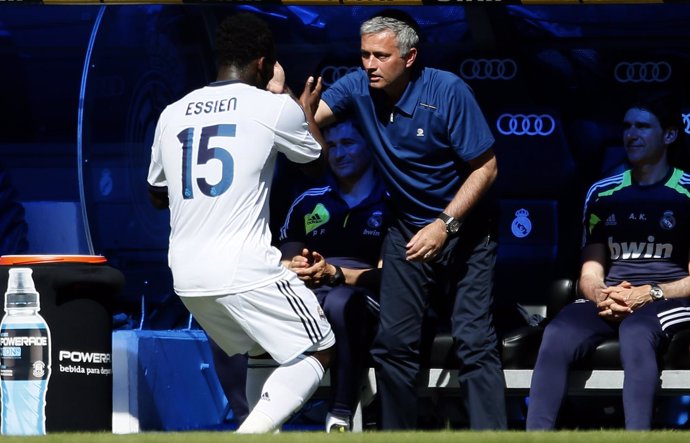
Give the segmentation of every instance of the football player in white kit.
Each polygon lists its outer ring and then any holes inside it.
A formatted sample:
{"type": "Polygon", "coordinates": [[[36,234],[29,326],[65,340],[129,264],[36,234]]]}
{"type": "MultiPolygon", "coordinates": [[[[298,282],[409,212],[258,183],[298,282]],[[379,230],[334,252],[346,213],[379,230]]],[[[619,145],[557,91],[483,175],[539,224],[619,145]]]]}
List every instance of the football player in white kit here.
{"type": "Polygon", "coordinates": [[[307,163],[319,159],[322,137],[314,122],[308,95],[320,93],[320,83],[306,92],[300,99],[305,110],[289,95],[270,92],[265,89],[276,71],[282,74],[282,68],[277,64],[272,34],[266,23],[250,13],[240,13],[222,21],[216,35],[217,81],[194,91],[167,107],[160,116],[155,133],[148,176],[149,192],[155,207],[169,208],[171,231],[168,257],[175,291],[206,332],[228,354],[248,353],[247,395],[251,413],[238,429],[240,433],[274,432],[313,394],[330,363],[334,335],[314,295],[295,274],[281,265],[281,252],[271,245],[268,201],[277,154],[281,152],[294,162],[307,163]]]}

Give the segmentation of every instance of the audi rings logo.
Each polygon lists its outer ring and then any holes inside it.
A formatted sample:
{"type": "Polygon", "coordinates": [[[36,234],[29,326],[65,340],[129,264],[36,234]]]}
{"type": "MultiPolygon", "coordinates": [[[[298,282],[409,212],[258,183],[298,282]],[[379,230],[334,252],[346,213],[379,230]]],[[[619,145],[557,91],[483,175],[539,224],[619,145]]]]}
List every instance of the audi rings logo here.
{"type": "Polygon", "coordinates": [[[672,72],[671,64],[665,61],[659,62],[621,62],[616,65],[614,69],[614,78],[620,83],[663,83],[670,79],[672,72]]]}
{"type": "Polygon", "coordinates": [[[357,71],[360,67],[335,66],[329,65],[324,67],[321,71],[320,75],[322,79],[322,84],[327,87],[331,85],[341,78],[347,74],[351,72],[357,71]]]}
{"type": "Polygon", "coordinates": [[[531,136],[548,136],[554,132],[556,125],[555,119],[551,116],[547,114],[535,115],[537,114],[511,114],[505,113],[498,117],[496,124],[497,129],[502,135],[531,136]]]}
{"type": "Polygon", "coordinates": [[[690,134],[690,114],[687,114],[683,113],[682,115],[682,119],[684,126],[684,131],[686,134],[690,134]]]}
{"type": "Polygon", "coordinates": [[[517,65],[515,61],[511,59],[484,59],[486,58],[474,59],[470,58],[463,61],[459,69],[461,77],[467,80],[509,80],[514,78],[517,73],[517,65]]]}

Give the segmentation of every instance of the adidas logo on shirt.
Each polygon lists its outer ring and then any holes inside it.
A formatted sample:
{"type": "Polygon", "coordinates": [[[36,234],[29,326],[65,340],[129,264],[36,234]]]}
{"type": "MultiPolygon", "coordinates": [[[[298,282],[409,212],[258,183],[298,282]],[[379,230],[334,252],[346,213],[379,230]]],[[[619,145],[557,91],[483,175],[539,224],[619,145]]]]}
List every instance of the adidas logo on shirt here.
{"type": "Polygon", "coordinates": [[[326,223],[330,220],[330,214],[326,207],[322,204],[318,203],[312,212],[304,215],[305,227],[305,233],[308,234],[317,228],[326,223]]]}
{"type": "Polygon", "coordinates": [[[318,214],[309,214],[305,217],[305,221],[308,225],[319,224],[322,222],[322,217],[318,214]]]}
{"type": "Polygon", "coordinates": [[[263,392],[261,396],[261,400],[269,402],[271,401],[270,397],[268,393],[269,392],[263,392]]]}
{"type": "Polygon", "coordinates": [[[606,219],[605,224],[607,226],[613,226],[617,225],[615,214],[612,214],[606,219]]]}

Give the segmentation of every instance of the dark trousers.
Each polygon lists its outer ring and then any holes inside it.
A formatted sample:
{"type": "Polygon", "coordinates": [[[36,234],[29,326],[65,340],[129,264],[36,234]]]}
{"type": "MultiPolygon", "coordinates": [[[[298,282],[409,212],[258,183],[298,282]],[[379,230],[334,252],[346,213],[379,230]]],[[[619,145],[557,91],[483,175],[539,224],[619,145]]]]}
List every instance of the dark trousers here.
{"type": "Polygon", "coordinates": [[[359,398],[360,385],[365,371],[371,344],[378,319],[378,311],[370,308],[367,298],[377,300],[377,296],[366,289],[354,286],[342,285],[333,288],[326,286],[315,290],[317,297],[332,328],[336,338],[335,347],[336,355],[334,363],[330,366],[332,391],[330,412],[342,417],[351,417],[355,406],[359,398]]]}
{"type": "Polygon", "coordinates": [[[491,313],[493,272],[495,261],[496,243],[487,236],[462,236],[449,239],[442,252],[430,263],[409,262],[405,258],[405,246],[414,232],[403,227],[394,226],[390,228],[383,245],[383,266],[380,296],[380,327],[372,351],[377,371],[377,389],[381,404],[381,427],[386,430],[415,429],[418,413],[416,382],[420,367],[420,345],[424,312],[433,297],[451,295],[455,298],[451,315],[451,330],[457,346],[457,355],[461,363],[459,381],[472,429],[505,429],[507,425],[505,403],[505,385],[491,313]]]}
{"type": "Polygon", "coordinates": [[[526,426],[528,430],[546,430],[554,428],[559,409],[567,391],[568,372],[571,365],[591,352],[605,339],[618,336],[620,343],[620,355],[624,373],[623,398],[626,430],[650,430],[653,408],[653,404],[659,376],[657,352],[666,342],[668,336],[662,331],[657,315],[658,303],[649,304],[638,310],[619,323],[608,322],[597,316],[598,310],[595,304],[589,301],[578,301],[565,307],[546,327],[532,378],[526,426]]]}

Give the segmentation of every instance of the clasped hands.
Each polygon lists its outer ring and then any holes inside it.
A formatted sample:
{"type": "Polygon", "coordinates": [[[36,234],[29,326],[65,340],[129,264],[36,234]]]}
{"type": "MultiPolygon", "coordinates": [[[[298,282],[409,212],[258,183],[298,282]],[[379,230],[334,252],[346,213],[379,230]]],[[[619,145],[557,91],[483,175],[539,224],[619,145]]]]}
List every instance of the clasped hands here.
{"type": "Polygon", "coordinates": [[[636,310],[651,302],[648,289],[644,288],[648,285],[640,286],[632,286],[628,281],[624,281],[617,285],[606,287],[601,289],[597,297],[598,302],[597,305],[600,311],[598,315],[603,318],[610,321],[621,321],[636,310]]]}
{"type": "Polygon", "coordinates": [[[308,287],[318,287],[327,283],[335,273],[335,268],[327,263],[326,259],[318,252],[304,248],[300,255],[295,255],[287,265],[288,269],[296,273],[299,279],[305,282],[308,287]]]}

